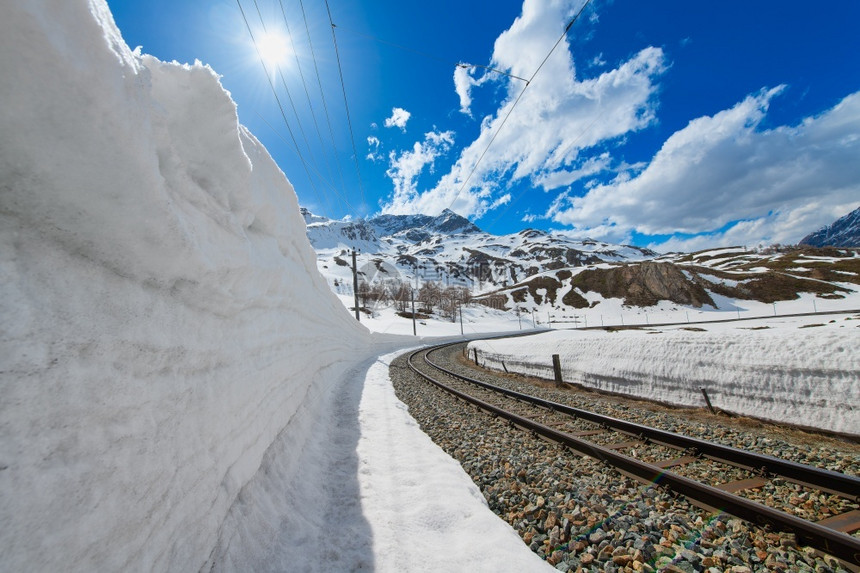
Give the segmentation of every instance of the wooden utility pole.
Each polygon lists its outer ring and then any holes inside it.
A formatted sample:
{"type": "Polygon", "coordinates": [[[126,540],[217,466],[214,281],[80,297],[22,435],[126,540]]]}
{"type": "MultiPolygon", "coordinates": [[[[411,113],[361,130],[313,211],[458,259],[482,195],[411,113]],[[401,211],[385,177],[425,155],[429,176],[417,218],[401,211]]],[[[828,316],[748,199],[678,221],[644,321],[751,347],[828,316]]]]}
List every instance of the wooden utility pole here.
{"type": "Polygon", "coordinates": [[[462,308],[462,304],[458,300],[459,314],[460,320],[461,336],[464,335],[463,322],[462,308]]]}
{"type": "Polygon", "coordinates": [[[414,289],[410,289],[411,295],[412,318],[413,328],[413,336],[417,336],[415,309],[414,289]]]}
{"type": "Polygon", "coordinates": [[[360,323],[359,298],[358,291],[358,287],[357,266],[356,259],[357,253],[355,248],[351,251],[352,259],[353,287],[354,293],[355,317],[360,323]]]}

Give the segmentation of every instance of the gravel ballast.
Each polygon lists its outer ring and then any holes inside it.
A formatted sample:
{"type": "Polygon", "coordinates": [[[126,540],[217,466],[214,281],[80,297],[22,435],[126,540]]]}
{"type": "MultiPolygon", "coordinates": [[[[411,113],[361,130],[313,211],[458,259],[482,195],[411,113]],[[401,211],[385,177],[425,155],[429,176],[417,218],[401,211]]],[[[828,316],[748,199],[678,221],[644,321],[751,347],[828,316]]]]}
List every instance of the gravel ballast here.
{"type": "MultiPolygon", "coordinates": [[[[392,362],[391,377],[396,392],[425,432],[462,466],[480,488],[490,508],[514,528],[530,548],[560,571],[704,571],[711,573],[754,571],[847,571],[837,560],[797,545],[792,534],[768,531],[726,514],[714,515],[661,488],[643,485],[590,458],[545,441],[475,409],[429,384],[408,369],[405,355],[392,362]]],[[[658,427],[856,475],[860,462],[857,445],[826,438],[809,437],[790,444],[782,430],[771,431],[702,419],[687,410],[677,411],[636,401],[545,388],[485,371],[479,378],[557,401],[658,427]]],[[[434,354],[434,360],[461,370],[466,366],[457,349],[434,354]]],[[[798,505],[806,509],[820,501],[797,492],[798,505]]]]}

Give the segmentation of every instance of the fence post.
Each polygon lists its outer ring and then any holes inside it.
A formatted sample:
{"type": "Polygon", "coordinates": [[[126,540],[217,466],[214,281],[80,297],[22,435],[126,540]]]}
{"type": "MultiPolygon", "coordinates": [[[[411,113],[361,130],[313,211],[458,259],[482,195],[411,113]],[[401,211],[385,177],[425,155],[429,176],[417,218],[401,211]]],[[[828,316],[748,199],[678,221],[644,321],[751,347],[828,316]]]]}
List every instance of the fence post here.
{"type": "Polygon", "coordinates": [[[556,386],[562,386],[563,382],[562,377],[560,361],[560,358],[558,354],[553,354],[552,357],[554,375],[556,386]]]}
{"type": "Polygon", "coordinates": [[[473,348],[474,354],[474,361],[476,366],[478,366],[479,365],[478,360],[478,352],[477,348],[473,348]]]}
{"type": "Polygon", "coordinates": [[[701,391],[703,395],[707,405],[709,409],[712,414],[716,414],[717,413],[712,404],[705,388],[701,388],[701,391]]]}

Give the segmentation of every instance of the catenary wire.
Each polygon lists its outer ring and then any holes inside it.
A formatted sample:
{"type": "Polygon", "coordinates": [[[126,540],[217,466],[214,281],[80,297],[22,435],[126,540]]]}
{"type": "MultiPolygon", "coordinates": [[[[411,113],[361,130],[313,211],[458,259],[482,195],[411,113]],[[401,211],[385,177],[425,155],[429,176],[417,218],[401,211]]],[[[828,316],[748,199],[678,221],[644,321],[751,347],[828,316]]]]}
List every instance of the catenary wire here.
{"type": "MultiPolygon", "coordinates": [[[[275,70],[280,80],[294,114],[299,131],[304,142],[307,148],[307,152],[311,165],[316,173],[320,175],[319,169],[315,167],[316,161],[311,145],[301,121],[299,113],[284,76],[283,71],[280,66],[275,65],[275,70]]],[[[267,33],[266,23],[263,17],[257,0],[253,0],[264,33],[267,33]]],[[[331,204],[327,194],[323,191],[323,197],[329,210],[331,210],[331,204]]],[[[317,196],[318,201],[320,196],[317,196]]]]}
{"type": "Polygon", "coordinates": [[[268,83],[274,96],[284,123],[287,128],[294,147],[296,152],[299,157],[317,200],[321,202],[319,194],[308,167],[308,165],[303,156],[294,135],[292,128],[291,128],[279,96],[273,82],[269,76],[269,72],[258,46],[245,12],[241,4],[240,0],[236,0],[256,52],[263,68],[268,83]]]}
{"type": "MultiPolygon", "coordinates": [[[[603,116],[605,112],[600,112],[589,124],[564,150],[561,154],[563,156],[579,142],[603,116]]],[[[507,205],[504,210],[500,212],[498,216],[490,223],[490,228],[494,225],[521,199],[524,194],[530,190],[527,186],[511,201],[507,205]]]]}
{"type": "Polygon", "coordinates": [[[578,12],[573,16],[556,42],[528,80],[506,115],[477,161],[450,203],[449,210],[454,204],[468,184],[483,159],[486,155],[501,130],[504,126],[514,109],[521,99],[526,90],[555,50],[567,34],[570,29],[591,1],[586,0],[578,12]]]}
{"type": "Polygon", "coordinates": [[[341,83],[349,130],[353,149],[354,159],[359,186],[362,204],[366,204],[359,163],[359,159],[355,143],[354,132],[352,126],[341,63],[335,31],[335,25],[333,22],[329,5],[327,0],[325,0],[326,7],[328,14],[331,27],[333,41],[341,83]]]}
{"type": "Polygon", "coordinates": [[[334,132],[331,121],[324,90],[322,84],[316,55],[311,36],[303,1],[299,0],[299,4],[302,12],[303,19],[313,63],[324,111],[331,141],[332,147],[335,153],[335,163],[338,173],[342,190],[346,193],[346,186],[339,159],[337,146],[335,141],[334,132]]]}
{"type": "MultiPolygon", "coordinates": [[[[323,140],[319,125],[302,68],[295,45],[293,37],[283,4],[283,0],[278,0],[283,19],[290,42],[297,69],[304,91],[314,126],[322,152],[326,170],[328,173],[329,179],[333,179],[333,174],[329,160],[328,153],[326,153],[326,146],[323,140]]],[[[335,161],[337,161],[336,148],[335,150],[335,161]]]]}
{"type": "MultiPolygon", "coordinates": [[[[340,194],[338,190],[332,183],[327,181],[318,171],[317,175],[324,183],[328,184],[329,188],[334,192],[336,197],[346,206],[349,213],[353,213],[355,211],[345,196],[340,194]]],[[[269,127],[276,136],[286,143],[288,143],[278,131],[261,115],[257,113],[258,117],[269,127]]],[[[312,170],[315,167],[310,166],[312,170]]]]}

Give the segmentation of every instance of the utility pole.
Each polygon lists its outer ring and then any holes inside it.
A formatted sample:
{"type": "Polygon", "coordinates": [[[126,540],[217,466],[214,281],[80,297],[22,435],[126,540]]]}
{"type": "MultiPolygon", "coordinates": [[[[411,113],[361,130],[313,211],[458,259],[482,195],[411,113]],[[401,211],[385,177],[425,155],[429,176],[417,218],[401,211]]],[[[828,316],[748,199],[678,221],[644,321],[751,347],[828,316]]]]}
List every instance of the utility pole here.
{"type": "Polygon", "coordinates": [[[357,253],[355,248],[351,251],[352,259],[353,287],[354,293],[355,315],[356,320],[360,321],[359,300],[358,289],[357,266],[356,259],[357,253]]]}
{"type": "Polygon", "coordinates": [[[415,308],[414,289],[410,289],[411,295],[412,318],[413,328],[413,335],[417,337],[416,323],[415,308]]]}
{"type": "Polygon", "coordinates": [[[413,268],[415,275],[415,287],[411,290],[412,296],[411,298],[412,306],[413,335],[417,336],[416,320],[415,299],[415,292],[418,288],[418,267],[419,267],[416,263],[413,268]]]}
{"type": "Polygon", "coordinates": [[[461,336],[464,335],[463,325],[462,304],[458,301],[459,314],[460,318],[461,336]]]}

